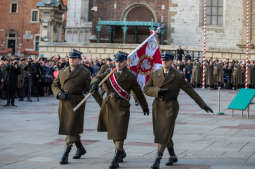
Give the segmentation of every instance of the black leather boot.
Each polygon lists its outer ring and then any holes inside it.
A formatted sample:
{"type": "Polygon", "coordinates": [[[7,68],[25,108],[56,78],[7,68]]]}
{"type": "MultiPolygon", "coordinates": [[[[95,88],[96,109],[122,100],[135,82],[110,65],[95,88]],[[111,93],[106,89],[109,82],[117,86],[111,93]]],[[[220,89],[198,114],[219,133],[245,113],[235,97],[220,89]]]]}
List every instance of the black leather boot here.
{"type": "Polygon", "coordinates": [[[72,147],[72,144],[68,144],[70,145],[66,145],[64,153],[61,159],[60,164],[68,164],[68,157],[72,147]]]}
{"type": "Polygon", "coordinates": [[[73,156],[73,159],[80,159],[82,155],[86,154],[86,151],[82,144],[80,140],[76,142],[75,143],[75,144],[77,148],[76,154],[73,156]]]}
{"type": "Polygon", "coordinates": [[[122,163],[124,158],[126,157],[126,153],[124,149],[121,151],[120,150],[120,155],[118,161],[120,163],[122,163]]]}
{"type": "Polygon", "coordinates": [[[151,169],[159,169],[160,167],[160,161],[163,155],[160,151],[159,153],[158,151],[157,156],[152,166],[151,165],[151,169]]]}
{"type": "Polygon", "coordinates": [[[166,166],[171,166],[175,163],[178,162],[178,161],[177,157],[174,151],[174,148],[168,148],[168,151],[170,156],[168,162],[167,161],[166,166]]]}
{"type": "Polygon", "coordinates": [[[109,167],[109,169],[114,169],[119,168],[119,162],[118,161],[120,157],[121,151],[120,150],[116,150],[115,153],[115,154],[111,163],[109,167]]]}

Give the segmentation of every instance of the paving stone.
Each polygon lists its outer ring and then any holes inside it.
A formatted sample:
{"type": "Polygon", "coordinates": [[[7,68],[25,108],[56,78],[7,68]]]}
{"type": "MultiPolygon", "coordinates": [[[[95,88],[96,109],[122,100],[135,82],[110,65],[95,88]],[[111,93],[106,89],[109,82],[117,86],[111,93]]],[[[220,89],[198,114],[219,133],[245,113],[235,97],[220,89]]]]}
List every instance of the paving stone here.
{"type": "MultiPolygon", "coordinates": [[[[89,99],[86,104],[86,108],[84,124],[84,132],[81,136],[82,140],[87,152],[80,160],[71,159],[75,152],[77,147],[73,146],[69,159],[70,165],[59,165],[59,161],[64,150],[64,142],[65,136],[58,135],[58,125],[57,100],[53,97],[42,97],[39,102],[17,102],[18,107],[0,107],[0,169],[81,169],[79,168],[97,169],[108,168],[114,154],[114,146],[112,141],[107,139],[107,133],[97,133],[97,123],[99,112],[99,107],[93,98],[89,99]]],[[[225,113],[223,116],[208,114],[199,108],[191,98],[182,91],[178,99],[180,104],[180,112],[176,121],[176,126],[173,138],[175,145],[175,151],[180,161],[175,165],[167,168],[164,164],[168,159],[169,155],[165,150],[161,165],[162,169],[255,169],[255,117],[253,114],[249,120],[245,117],[241,118],[241,113],[237,111],[234,112],[234,117],[232,117],[232,112],[226,109],[231,100],[235,96],[236,92],[227,90],[222,90],[222,95],[224,95],[221,106],[225,113]]],[[[131,98],[131,113],[128,134],[124,147],[127,153],[124,163],[120,164],[120,168],[137,169],[143,169],[150,168],[156,155],[157,147],[154,143],[152,124],[152,117],[144,116],[141,108],[134,105],[134,100],[131,98]]],[[[213,90],[201,89],[195,89],[215,112],[217,109],[217,92],[213,90]]],[[[152,98],[147,97],[148,103],[151,111],[152,98]]],[[[251,106],[251,114],[255,112],[251,106]]]]}

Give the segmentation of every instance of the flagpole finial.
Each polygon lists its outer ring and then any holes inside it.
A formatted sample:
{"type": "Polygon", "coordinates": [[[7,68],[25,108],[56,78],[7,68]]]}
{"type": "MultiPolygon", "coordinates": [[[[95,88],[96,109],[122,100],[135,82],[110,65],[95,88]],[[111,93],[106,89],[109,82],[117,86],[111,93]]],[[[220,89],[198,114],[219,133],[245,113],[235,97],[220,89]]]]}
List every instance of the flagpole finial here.
{"type": "Polygon", "coordinates": [[[161,29],[164,29],[165,28],[165,24],[161,24],[157,29],[155,32],[158,33],[160,33],[161,29]]]}

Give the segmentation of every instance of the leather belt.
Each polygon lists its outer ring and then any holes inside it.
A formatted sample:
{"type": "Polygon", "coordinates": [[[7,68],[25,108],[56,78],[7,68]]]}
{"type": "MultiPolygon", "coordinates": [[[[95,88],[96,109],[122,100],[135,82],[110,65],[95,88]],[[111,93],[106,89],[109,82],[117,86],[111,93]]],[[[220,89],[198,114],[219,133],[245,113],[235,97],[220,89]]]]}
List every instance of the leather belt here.
{"type": "Polygon", "coordinates": [[[69,95],[82,95],[84,94],[80,91],[76,91],[72,92],[68,91],[63,91],[69,95]]]}
{"type": "Polygon", "coordinates": [[[177,101],[177,98],[171,98],[160,96],[157,98],[161,101],[168,102],[173,101],[177,101]]]}

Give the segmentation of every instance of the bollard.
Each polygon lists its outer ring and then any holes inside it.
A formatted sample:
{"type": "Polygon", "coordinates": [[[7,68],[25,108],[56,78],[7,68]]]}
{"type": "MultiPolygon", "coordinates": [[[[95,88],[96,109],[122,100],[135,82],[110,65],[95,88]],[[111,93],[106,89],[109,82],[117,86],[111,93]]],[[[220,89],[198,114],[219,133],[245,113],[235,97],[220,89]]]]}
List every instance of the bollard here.
{"type": "Polygon", "coordinates": [[[220,96],[220,92],[221,88],[219,85],[218,90],[218,112],[215,114],[220,115],[224,115],[224,112],[220,112],[222,111],[219,109],[221,109],[220,104],[221,97],[220,96]]]}

